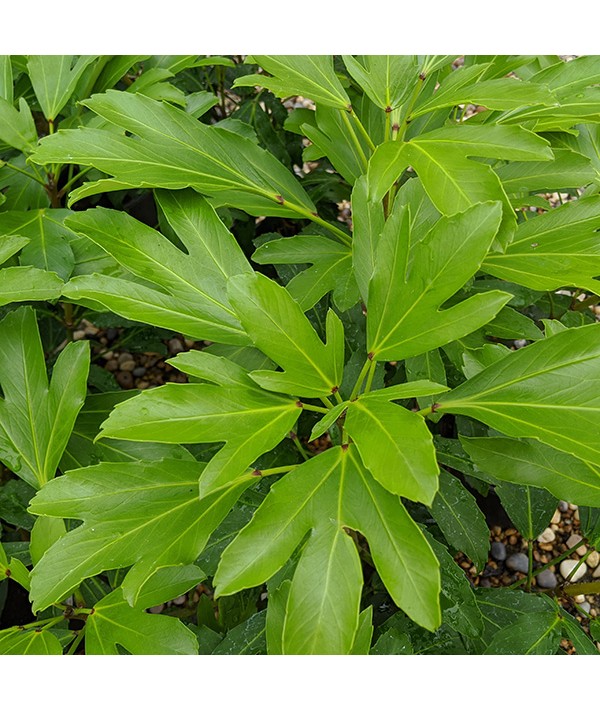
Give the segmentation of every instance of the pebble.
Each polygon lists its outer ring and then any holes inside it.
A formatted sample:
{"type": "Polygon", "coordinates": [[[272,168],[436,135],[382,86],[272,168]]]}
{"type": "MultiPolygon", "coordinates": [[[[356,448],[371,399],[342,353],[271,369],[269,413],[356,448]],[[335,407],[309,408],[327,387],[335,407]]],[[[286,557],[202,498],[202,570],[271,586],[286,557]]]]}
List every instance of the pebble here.
{"type": "Polygon", "coordinates": [[[556,510],[551,520],[551,523],[555,524],[559,524],[561,520],[561,514],[559,510],[556,510]]]}
{"type": "Polygon", "coordinates": [[[165,604],[161,604],[159,605],[148,608],[148,611],[153,614],[160,614],[165,608],[165,604]]]}
{"type": "MultiPolygon", "coordinates": [[[[571,534],[566,542],[567,548],[571,548],[581,541],[583,540],[581,536],[577,534],[571,534]]],[[[587,549],[584,544],[576,549],[576,553],[581,556],[585,555],[587,549]]]]}
{"type": "Polygon", "coordinates": [[[121,353],[118,357],[118,362],[120,366],[125,363],[131,361],[133,361],[133,358],[131,354],[127,352],[123,353],[121,353]]]}
{"type": "Polygon", "coordinates": [[[131,389],[134,384],[132,373],[127,371],[121,371],[116,374],[116,379],[119,385],[124,389],[131,389]]]}
{"type": "Polygon", "coordinates": [[[573,598],[575,603],[580,604],[586,601],[585,596],[586,595],[577,595],[573,598]]]}
{"type": "Polygon", "coordinates": [[[168,349],[170,354],[175,355],[183,351],[184,347],[179,339],[173,338],[168,341],[168,349]]]}
{"type": "Polygon", "coordinates": [[[528,556],[522,553],[515,553],[508,557],[506,561],[506,566],[510,569],[519,572],[524,573],[528,572],[529,565],[528,556]]]}
{"type": "Polygon", "coordinates": [[[569,506],[568,502],[564,501],[560,501],[558,507],[561,512],[565,513],[569,510],[569,506]]]}
{"type": "Polygon", "coordinates": [[[595,550],[591,552],[586,561],[586,564],[591,568],[597,568],[600,563],[600,554],[595,550]]]}
{"type": "Polygon", "coordinates": [[[541,572],[536,576],[537,584],[540,588],[550,589],[554,588],[558,586],[558,581],[556,575],[550,570],[548,569],[541,572]]]}
{"type": "Polygon", "coordinates": [[[589,602],[586,601],[579,604],[579,608],[583,611],[588,614],[590,614],[591,608],[591,606],[589,602]]]}
{"type": "Polygon", "coordinates": [[[592,576],[594,578],[600,578],[600,565],[593,571],[592,576]]]}
{"type": "Polygon", "coordinates": [[[112,341],[116,339],[118,335],[118,330],[115,328],[111,327],[107,329],[105,333],[106,337],[109,341],[112,341]]]}
{"type": "Polygon", "coordinates": [[[133,376],[135,377],[139,377],[143,376],[146,372],[146,368],[142,366],[138,366],[133,369],[133,376]]]}
{"type": "Polygon", "coordinates": [[[75,340],[75,341],[84,339],[86,334],[84,330],[75,330],[73,333],[73,340],[75,340]]]}
{"type": "MultiPolygon", "coordinates": [[[[566,580],[569,575],[578,565],[579,561],[572,559],[565,559],[560,564],[560,573],[566,580]]],[[[582,563],[578,568],[574,575],[570,578],[570,582],[575,582],[584,577],[587,572],[587,567],[585,563],[582,563]]]]}
{"type": "Polygon", "coordinates": [[[187,596],[184,594],[174,599],[173,602],[176,605],[184,605],[187,600],[187,596]]]}
{"type": "Polygon", "coordinates": [[[556,539],[556,534],[551,528],[547,528],[537,537],[537,541],[541,543],[550,543],[556,539]]]}
{"type": "Polygon", "coordinates": [[[108,361],[105,367],[105,369],[111,372],[118,370],[119,366],[116,360],[112,360],[108,361]]]}
{"type": "Polygon", "coordinates": [[[136,365],[134,361],[133,360],[129,360],[120,364],[120,370],[123,371],[127,372],[127,371],[131,372],[135,369],[136,365]]]}
{"type": "Polygon", "coordinates": [[[506,558],[506,548],[504,543],[495,541],[491,545],[491,556],[494,560],[499,561],[504,561],[506,558]]]}

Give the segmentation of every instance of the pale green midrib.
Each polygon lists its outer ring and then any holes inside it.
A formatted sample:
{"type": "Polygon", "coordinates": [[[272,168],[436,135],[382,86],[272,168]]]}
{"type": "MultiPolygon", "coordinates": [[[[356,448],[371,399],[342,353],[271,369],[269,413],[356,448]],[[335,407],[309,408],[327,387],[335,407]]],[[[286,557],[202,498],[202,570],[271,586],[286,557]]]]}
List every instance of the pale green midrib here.
{"type": "MultiPolygon", "coordinates": [[[[340,462],[339,456],[331,465],[329,469],[324,473],[322,478],[298,508],[293,511],[280,525],[278,531],[270,537],[270,545],[284,534],[294,521],[310,503],[329,479],[329,478],[337,468],[340,462]]],[[[252,560],[241,568],[237,569],[234,581],[244,575],[254,564],[256,560],[252,560]]],[[[232,582],[228,582],[228,587],[232,587],[232,582]]]]}
{"type": "Polygon", "coordinates": [[[446,510],[450,513],[453,519],[458,523],[459,527],[463,532],[466,537],[470,542],[471,545],[474,550],[477,548],[477,543],[471,536],[468,530],[463,523],[460,515],[458,515],[455,509],[444,495],[444,494],[440,486],[435,494],[440,497],[446,506],[446,510]]]}
{"type": "MultiPolygon", "coordinates": [[[[165,270],[174,278],[189,287],[194,292],[200,294],[203,298],[212,303],[218,308],[225,311],[237,320],[237,315],[229,306],[222,303],[201,289],[198,285],[193,283],[173,269],[168,263],[162,263],[152,255],[149,251],[145,251],[133,242],[129,242],[125,244],[128,249],[142,256],[142,262],[146,260],[159,267],[159,272],[165,270]]],[[[113,254],[110,255],[130,271],[134,271],[128,266],[129,258],[120,259],[113,254]]],[[[190,258],[182,252],[178,256],[186,263],[190,258]]],[[[86,235],[90,239],[104,249],[106,249],[102,243],[86,235]]],[[[176,288],[171,293],[172,298],[176,299],[176,288]]],[[[117,242],[117,252],[120,246],[117,242]]],[[[159,286],[165,287],[160,282],[159,286]]],[[[148,278],[147,276],[142,278],[148,278]]]]}
{"type": "MultiPolygon", "coordinates": [[[[269,309],[265,308],[255,300],[248,296],[248,299],[260,313],[264,317],[271,323],[275,330],[279,335],[284,337],[298,354],[301,355],[308,365],[322,378],[322,382],[328,387],[340,385],[334,382],[330,382],[330,378],[326,375],[312,358],[305,349],[302,348],[302,344],[295,341],[289,334],[273,317],[269,309]]],[[[326,353],[326,347],[309,324],[310,331],[308,331],[315,340],[315,345],[322,348],[326,353]]],[[[301,318],[306,319],[303,313],[301,318]]],[[[331,381],[335,380],[331,377],[331,381]]]]}
{"type": "MultiPolygon", "coordinates": [[[[428,605],[424,597],[421,593],[421,587],[411,574],[411,568],[407,563],[405,557],[402,552],[398,547],[395,538],[388,527],[386,518],[382,513],[378,504],[377,499],[372,493],[371,488],[352,453],[350,455],[353,459],[357,471],[363,482],[364,487],[370,496],[371,501],[389,541],[396,554],[403,564],[413,592],[419,600],[423,609],[427,609],[428,605]]],[[[425,538],[424,543],[431,549],[425,538]]]]}
{"type": "MultiPolygon", "coordinates": [[[[591,355],[559,363],[548,368],[542,369],[532,373],[529,371],[523,375],[495,386],[483,391],[478,392],[473,396],[466,396],[470,399],[461,402],[469,402],[469,400],[476,402],[476,398],[484,397],[498,390],[507,388],[538,376],[547,374],[554,371],[596,359],[600,359],[600,353],[596,353],[591,355]]],[[[447,403],[453,401],[446,401],[439,404],[439,408],[447,407],[447,403]]],[[[455,404],[461,401],[454,401],[455,404]]],[[[463,386],[458,386],[457,390],[463,386]]]]}
{"type": "Polygon", "coordinates": [[[557,614],[553,622],[535,642],[529,647],[525,653],[528,656],[535,648],[539,646],[544,639],[548,636],[557,625],[560,621],[560,618],[557,614]]]}
{"type": "MultiPolygon", "coordinates": [[[[422,289],[405,312],[392,328],[388,328],[385,336],[378,346],[372,346],[372,351],[376,353],[384,349],[385,345],[394,334],[398,331],[409,316],[420,304],[430,292],[434,290],[440,278],[442,278],[452,260],[451,258],[441,269],[438,273],[434,275],[427,285],[422,289]]],[[[481,229],[481,225],[477,225],[467,233],[460,245],[456,248],[455,253],[462,251],[466,243],[470,240],[477,230],[481,229]]],[[[403,274],[403,278],[402,287],[410,288],[410,280],[406,282],[403,274]]],[[[383,318],[381,318],[377,334],[378,338],[383,326],[383,318]]],[[[387,298],[385,306],[387,308],[388,300],[387,298]]],[[[417,246],[422,247],[422,242],[417,246]]],[[[431,330],[436,330],[433,326],[431,330]]],[[[387,295],[391,292],[390,288],[387,295]]]]}

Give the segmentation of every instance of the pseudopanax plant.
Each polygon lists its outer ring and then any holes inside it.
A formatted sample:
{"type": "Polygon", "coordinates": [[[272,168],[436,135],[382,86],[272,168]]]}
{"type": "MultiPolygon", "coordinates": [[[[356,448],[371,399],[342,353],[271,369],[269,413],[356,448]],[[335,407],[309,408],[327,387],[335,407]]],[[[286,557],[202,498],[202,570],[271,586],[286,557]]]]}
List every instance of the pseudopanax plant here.
{"type": "MultiPolygon", "coordinates": [[[[25,501],[17,515],[1,509],[0,576],[28,590],[33,618],[0,630],[0,651],[9,654],[209,654],[406,654],[557,653],[567,638],[578,654],[597,654],[595,622],[584,627],[558,603],[566,595],[600,592],[598,582],[567,584],[550,595],[535,593],[533,555],[527,575],[510,589],[473,587],[453,557],[460,550],[481,572],[488,558],[489,528],[474,496],[494,492],[529,546],[549,524],[559,498],[580,505],[582,534],[591,548],[600,544],[600,332],[592,308],[600,299],[600,57],[529,56],[253,56],[249,57],[3,57],[0,66],[0,200],[0,297],[5,315],[0,324],[0,459],[8,469],[4,481],[25,501]],[[202,345],[168,360],[190,380],[138,392],[88,392],[89,348],[85,341],[58,344],[47,373],[47,320],[61,318],[68,340],[78,320],[108,313],[127,325],[143,324],[184,335],[202,345]],[[205,582],[199,603],[181,615],[147,611],[205,582]],[[157,220],[137,220],[126,205],[151,191],[157,220]],[[351,224],[338,220],[336,203],[351,203],[351,224]],[[548,199],[558,191],[569,198],[557,207],[548,199]]],[[[8,587],[0,582],[0,610],[8,587]]]]}

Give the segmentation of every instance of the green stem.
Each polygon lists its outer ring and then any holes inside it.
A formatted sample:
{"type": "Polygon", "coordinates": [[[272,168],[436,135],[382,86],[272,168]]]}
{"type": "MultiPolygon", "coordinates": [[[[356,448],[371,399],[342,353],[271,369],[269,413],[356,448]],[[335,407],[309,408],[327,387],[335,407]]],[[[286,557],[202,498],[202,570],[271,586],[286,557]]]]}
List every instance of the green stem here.
{"type": "Polygon", "coordinates": [[[45,187],[46,184],[44,180],[35,176],[27,171],[9,163],[8,162],[0,161],[0,167],[5,166],[15,171],[24,175],[45,187]]]}
{"type": "Polygon", "coordinates": [[[290,432],[290,438],[294,443],[299,452],[305,461],[309,460],[309,456],[300,442],[295,432],[290,432]]]}
{"type": "Polygon", "coordinates": [[[533,543],[532,539],[527,541],[528,547],[528,567],[526,588],[527,592],[530,592],[532,584],[533,576],[533,543]]]}
{"type": "Polygon", "coordinates": [[[355,146],[361,161],[366,172],[368,165],[368,161],[366,155],[353,127],[351,123],[346,110],[341,110],[341,114],[342,116],[348,132],[355,146]]]}
{"type": "MultiPolygon", "coordinates": [[[[357,125],[361,133],[365,139],[369,147],[372,151],[376,151],[376,147],[370,136],[366,130],[364,126],[355,112],[352,108],[351,114],[357,125]]],[[[387,114],[389,117],[389,112],[387,114]]]]}
{"type": "MultiPolygon", "coordinates": [[[[568,557],[584,544],[585,540],[584,539],[576,544],[575,545],[547,563],[534,571],[536,576],[553,566],[558,564],[568,557]]],[[[526,578],[516,581],[509,586],[508,589],[512,589],[517,588],[527,582],[526,578]]]]}
{"type": "Polygon", "coordinates": [[[340,394],[338,390],[335,390],[333,394],[336,401],[336,404],[340,404],[344,402],[344,401],[340,394]]]}
{"type": "Polygon", "coordinates": [[[320,397],[319,399],[323,402],[324,406],[329,410],[333,409],[333,404],[325,397],[320,397]]]}
{"type": "Polygon", "coordinates": [[[365,378],[367,376],[372,360],[367,358],[360,372],[354,387],[350,395],[349,399],[350,401],[355,400],[359,393],[365,378]]]}
{"type": "Polygon", "coordinates": [[[418,81],[408,102],[406,108],[402,122],[402,124],[397,130],[394,140],[402,140],[412,119],[411,114],[425,83],[425,77],[420,74],[418,81]]]}
{"type": "Polygon", "coordinates": [[[70,179],[67,182],[61,189],[58,193],[58,197],[61,198],[66,194],[72,185],[80,179],[88,172],[93,169],[91,165],[81,171],[70,179]]]}
{"type": "Polygon", "coordinates": [[[433,408],[434,407],[430,406],[429,407],[418,410],[416,414],[420,415],[424,417],[425,417],[433,412],[433,408]]]}
{"type": "Polygon", "coordinates": [[[40,628],[45,628],[53,625],[65,619],[63,615],[57,617],[51,618],[47,620],[42,620],[36,621],[22,625],[18,625],[19,629],[40,628]]]}
{"type": "Polygon", "coordinates": [[[320,225],[334,233],[340,240],[340,241],[348,246],[351,246],[352,242],[351,238],[339,228],[329,223],[322,218],[299,205],[289,202],[285,202],[287,207],[305,218],[320,225]]]}
{"type": "Polygon", "coordinates": [[[370,392],[375,372],[377,363],[375,360],[370,360],[370,367],[368,372],[367,379],[364,391],[364,395],[370,392]]]}
{"type": "Polygon", "coordinates": [[[85,635],[86,627],[82,627],[77,633],[66,654],[67,655],[73,655],[78,647],[81,641],[85,635]]]}
{"type": "Polygon", "coordinates": [[[259,471],[261,476],[268,476],[277,474],[286,473],[294,469],[300,465],[296,464],[294,465],[290,465],[274,468],[269,469],[255,470],[259,471]]]}
{"type": "Polygon", "coordinates": [[[330,411],[326,408],[325,408],[317,406],[304,403],[301,403],[302,407],[307,410],[316,412],[324,414],[326,414],[330,411]]]}
{"type": "MultiPolygon", "coordinates": [[[[592,552],[592,550],[588,550],[580,559],[577,564],[568,575],[566,579],[566,583],[568,584],[582,564],[584,564],[587,559],[592,552]]],[[[580,544],[581,546],[581,541],[580,544]]]]}

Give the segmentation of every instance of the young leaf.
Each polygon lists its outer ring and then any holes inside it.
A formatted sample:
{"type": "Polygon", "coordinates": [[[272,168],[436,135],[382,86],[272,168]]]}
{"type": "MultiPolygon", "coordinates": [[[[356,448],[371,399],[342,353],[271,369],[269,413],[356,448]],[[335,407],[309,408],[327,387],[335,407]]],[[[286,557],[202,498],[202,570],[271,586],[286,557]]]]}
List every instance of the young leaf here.
{"type": "Polygon", "coordinates": [[[122,589],[118,588],[94,605],[93,612],[86,620],[85,645],[87,655],[118,655],[118,645],[126,649],[129,653],[147,655],[198,654],[198,643],[195,635],[179,620],[160,615],[152,615],[131,607],[124,598],[122,589]]]}
{"type": "Polygon", "coordinates": [[[89,348],[87,342],[82,341],[69,344],[62,352],[56,362],[49,385],[42,347],[34,311],[29,307],[23,307],[7,315],[0,324],[0,371],[3,375],[2,388],[4,398],[0,400],[0,459],[13,471],[33,487],[39,488],[55,476],[56,470],[76,418],[85,398],[89,361],[89,348]]]}
{"type": "Polygon", "coordinates": [[[211,534],[228,512],[241,493],[251,482],[249,477],[231,487],[227,487],[199,501],[198,496],[198,479],[204,465],[197,462],[162,460],[157,463],[142,462],[106,463],[70,472],[46,485],[31,502],[30,510],[37,515],[79,519],[85,522],[61,538],[47,551],[32,573],[32,598],[35,611],[42,610],[65,597],[83,580],[106,570],[132,566],[122,585],[127,600],[134,604],[144,585],[157,569],[166,565],[189,564],[196,560],[211,534]]]}
{"type": "Polygon", "coordinates": [[[22,96],[19,100],[19,109],[15,108],[12,103],[8,101],[4,98],[0,96],[0,141],[24,153],[28,154],[33,151],[38,140],[36,127],[29,107],[26,101],[22,96]]]}
{"type": "Polygon", "coordinates": [[[372,622],[373,612],[373,608],[370,606],[362,611],[359,616],[359,624],[350,654],[355,655],[369,655],[373,633],[373,626],[372,622]]]}
{"type": "Polygon", "coordinates": [[[455,549],[462,552],[472,560],[478,570],[482,570],[487,560],[489,545],[489,530],[484,517],[477,505],[474,498],[456,477],[441,469],[439,475],[439,490],[431,506],[431,512],[448,543],[455,549]]]}
{"type": "Polygon", "coordinates": [[[359,297],[352,271],[352,253],[348,246],[319,235],[299,235],[292,237],[270,241],[260,246],[252,256],[252,260],[259,264],[300,264],[307,263],[313,265],[294,276],[285,287],[300,305],[303,311],[309,310],[326,294],[331,291],[334,303],[342,311],[347,310],[357,302],[359,297]]]}
{"type": "Polygon", "coordinates": [[[348,55],[342,55],[343,60],[350,74],[365,92],[374,104],[388,113],[395,109],[399,108],[411,90],[413,85],[418,79],[418,64],[417,57],[413,55],[359,55],[355,57],[348,55]]]}
{"type": "Polygon", "coordinates": [[[569,203],[520,224],[511,243],[503,254],[491,253],[485,258],[482,269],[488,273],[534,289],[552,291],[565,286],[574,286],[599,294],[600,282],[594,278],[600,274],[600,243],[597,236],[600,225],[600,196],[593,196],[569,203]]]}
{"type": "Polygon", "coordinates": [[[261,85],[280,98],[297,95],[308,97],[322,104],[343,110],[347,110],[351,108],[349,99],[334,71],[332,57],[325,55],[253,55],[246,58],[246,63],[257,63],[273,76],[259,75],[248,75],[237,78],[233,87],[261,85]]]}
{"type": "Polygon", "coordinates": [[[374,273],[377,247],[386,222],[381,201],[369,199],[369,185],[366,176],[362,176],[356,181],[352,194],[353,238],[352,249],[352,258],[354,274],[364,303],[368,305],[368,297],[369,283],[374,273]]]}
{"type": "Polygon", "coordinates": [[[483,471],[500,480],[530,487],[543,487],[553,494],[555,498],[573,502],[580,505],[600,507],[600,469],[597,465],[582,460],[531,439],[516,439],[504,437],[460,437],[461,442],[474,463],[483,471]]]}
{"type": "Polygon", "coordinates": [[[500,223],[501,207],[499,203],[484,203],[452,217],[440,219],[427,235],[409,251],[410,239],[408,209],[404,209],[399,236],[388,233],[381,239],[377,253],[375,269],[369,288],[369,309],[367,317],[367,345],[375,360],[399,360],[426,352],[468,334],[488,322],[512,297],[506,293],[493,291],[473,296],[448,309],[440,310],[441,306],[476,272],[490,247],[500,223]]]}
{"type": "Polygon", "coordinates": [[[366,536],[377,569],[395,602],[420,624],[432,630],[440,623],[438,562],[418,527],[410,518],[399,500],[376,483],[363,468],[352,444],[347,448],[335,447],[301,465],[274,485],[252,520],[224,552],[214,582],[219,596],[232,594],[244,588],[261,584],[281,568],[306,535],[310,534],[291,585],[284,630],[283,649],[285,653],[347,653],[351,648],[358,621],[358,609],[362,579],[357,551],[341,538],[345,526],[357,530],[366,536]],[[315,570],[326,572],[331,587],[315,583],[315,570]],[[324,611],[335,607],[337,624],[326,622],[324,611]],[[294,611],[295,604],[307,612],[304,620],[294,611]],[[315,569],[307,564],[312,561],[321,567],[315,569]],[[331,557],[322,558],[328,550],[331,557]]]}
{"type": "Polygon", "coordinates": [[[438,410],[471,416],[511,437],[532,437],[555,448],[594,463],[600,454],[600,388],[593,386],[597,380],[600,361],[600,331],[594,323],[583,327],[569,329],[532,344],[489,366],[465,383],[438,398],[438,410]]]}
{"type": "Polygon", "coordinates": [[[48,630],[34,628],[24,629],[20,627],[12,627],[0,631],[0,655],[49,655],[53,654],[58,655],[62,655],[62,647],[58,639],[48,630]]]}
{"type": "Polygon", "coordinates": [[[250,376],[264,389],[311,397],[318,397],[332,394],[338,390],[341,383],[344,358],[344,340],[342,323],[332,310],[327,314],[327,344],[323,343],[295,300],[288,291],[263,275],[257,274],[234,277],[229,281],[228,294],[243,326],[257,348],[283,368],[284,372],[256,371],[250,376]]]}
{"type": "Polygon", "coordinates": [[[56,55],[33,55],[28,57],[27,68],[32,86],[45,117],[52,123],[69,100],[75,89],[77,82],[88,65],[96,60],[97,56],[81,56],[76,59],[72,56],[56,55]]]}
{"type": "Polygon", "coordinates": [[[144,279],[143,284],[115,277],[94,275],[73,278],[62,292],[73,300],[91,298],[127,318],[179,330],[198,339],[208,339],[237,344],[247,344],[247,339],[225,295],[227,280],[233,275],[252,271],[235,240],[205,200],[192,191],[181,191],[175,194],[160,192],[156,197],[167,219],[186,247],[187,254],[157,232],[123,212],[98,208],[77,214],[67,220],[67,225],[107,251],[137,279],[144,279]]]}
{"type": "Polygon", "coordinates": [[[183,443],[201,443],[226,442],[211,460],[202,476],[200,490],[202,495],[241,476],[260,455],[276,446],[292,429],[302,410],[294,399],[260,391],[257,387],[238,386],[226,387],[209,384],[180,384],[170,383],[160,388],[146,391],[116,407],[102,426],[101,436],[142,442],[183,443]]]}
{"type": "Polygon", "coordinates": [[[275,158],[251,141],[230,131],[201,123],[183,111],[141,95],[118,91],[109,91],[81,102],[103,118],[136,136],[131,138],[106,130],[86,127],[75,130],[61,130],[41,142],[35,154],[35,161],[42,164],[57,162],[92,166],[115,177],[111,179],[88,183],[71,193],[70,203],[87,195],[128,187],[160,187],[174,190],[189,187],[210,196],[218,197],[220,204],[231,204],[255,215],[275,215],[291,217],[314,212],[314,205],[292,174],[275,158]]]}
{"type": "Polygon", "coordinates": [[[432,437],[423,417],[394,404],[367,396],[359,398],[348,406],[345,427],[355,443],[364,464],[378,481],[390,492],[413,500],[431,504],[438,488],[438,469],[432,437]]]}
{"type": "Polygon", "coordinates": [[[262,611],[255,614],[228,632],[224,639],[213,650],[210,654],[217,655],[237,655],[264,654],[266,650],[265,625],[266,611],[262,611]]]}

